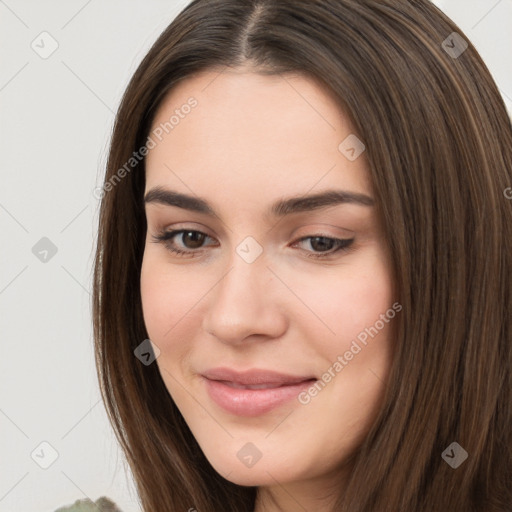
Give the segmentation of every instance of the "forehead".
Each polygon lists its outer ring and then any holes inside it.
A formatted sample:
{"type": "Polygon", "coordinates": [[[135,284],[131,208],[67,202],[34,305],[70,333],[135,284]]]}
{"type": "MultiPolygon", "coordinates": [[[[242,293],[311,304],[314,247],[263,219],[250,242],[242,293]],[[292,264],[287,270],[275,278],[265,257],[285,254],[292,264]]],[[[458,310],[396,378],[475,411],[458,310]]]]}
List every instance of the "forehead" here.
{"type": "Polygon", "coordinates": [[[341,142],[354,133],[348,119],[328,89],[320,83],[302,75],[263,75],[244,70],[205,70],[182,81],[168,93],[157,112],[152,127],[152,133],[159,129],[161,140],[153,137],[157,145],[149,152],[146,162],[146,188],[167,185],[176,190],[225,200],[234,194],[250,197],[253,202],[256,196],[268,197],[301,193],[335,187],[340,187],[363,193],[371,192],[365,154],[351,162],[339,148],[341,142]]]}

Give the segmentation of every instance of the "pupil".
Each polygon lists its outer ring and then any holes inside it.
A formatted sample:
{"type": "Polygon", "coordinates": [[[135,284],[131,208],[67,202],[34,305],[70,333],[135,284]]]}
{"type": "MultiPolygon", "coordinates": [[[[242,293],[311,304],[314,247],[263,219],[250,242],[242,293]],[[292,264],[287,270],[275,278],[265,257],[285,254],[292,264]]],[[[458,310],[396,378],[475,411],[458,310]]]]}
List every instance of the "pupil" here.
{"type": "Polygon", "coordinates": [[[310,242],[313,249],[317,251],[327,251],[333,248],[334,240],[324,237],[313,237],[310,242]]]}
{"type": "Polygon", "coordinates": [[[183,233],[183,241],[185,246],[192,249],[201,247],[201,246],[204,241],[204,236],[202,233],[191,231],[183,233]]]}

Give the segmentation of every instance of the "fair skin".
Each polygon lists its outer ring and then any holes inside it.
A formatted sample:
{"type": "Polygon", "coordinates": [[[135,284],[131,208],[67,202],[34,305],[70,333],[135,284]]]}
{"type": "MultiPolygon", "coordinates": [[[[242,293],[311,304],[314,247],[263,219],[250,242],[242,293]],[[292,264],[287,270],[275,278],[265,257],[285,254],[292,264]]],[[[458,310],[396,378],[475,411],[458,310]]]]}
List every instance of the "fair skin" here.
{"type": "MultiPolygon", "coordinates": [[[[212,466],[225,478],[240,485],[260,487],[255,512],[304,510],[327,511],[333,503],[333,493],[341,493],[347,460],[369,430],[381,400],[391,361],[391,324],[387,322],[354,357],[344,356],[358,335],[377,321],[393,304],[391,269],[386,243],[373,199],[365,153],[351,162],[337,147],[354,130],[332,96],[318,83],[301,75],[261,76],[250,69],[240,68],[222,71],[206,71],[182,81],[170,91],[157,112],[152,128],[166,122],[192,95],[198,103],[146,156],[146,194],[157,187],[205,200],[215,213],[193,211],[155,198],[145,203],[148,228],[141,275],[143,314],[149,337],[161,352],[156,361],[166,387],[212,466]],[[204,371],[220,367],[245,371],[259,368],[312,379],[303,387],[302,403],[297,396],[267,410],[247,408],[241,413],[227,409],[212,399],[204,371]],[[329,190],[350,192],[371,199],[366,202],[342,202],[277,216],[269,210],[275,202],[292,197],[319,194],[329,190]],[[160,232],[183,229],[187,231],[165,241],[154,240],[160,232]],[[307,393],[315,379],[324,383],[320,391],[307,393]],[[332,368],[340,355],[346,363],[340,372],[332,368]],[[261,252],[251,263],[241,256],[261,252]],[[172,253],[171,248],[187,251],[185,255],[172,253]]],[[[260,391],[249,390],[251,398],[260,391]]]]}

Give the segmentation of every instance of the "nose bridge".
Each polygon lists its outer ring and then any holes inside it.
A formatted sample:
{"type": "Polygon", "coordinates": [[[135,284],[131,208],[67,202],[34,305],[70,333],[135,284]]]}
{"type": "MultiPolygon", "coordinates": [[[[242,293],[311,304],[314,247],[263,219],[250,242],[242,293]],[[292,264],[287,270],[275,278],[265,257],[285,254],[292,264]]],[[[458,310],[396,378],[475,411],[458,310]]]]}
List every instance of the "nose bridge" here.
{"type": "Polygon", "coordinates": [[[252,304],[252,308],[256,308],[258,301],[259,288],[258,284],[261,284],[263,277],[264,267],[261,262],[249,264],[243,261],[237,256],[231,259],[229,270],[225,276],[219,283],[218,304],[225,302],[232,308],[235,306],[241,309],[252,304]]]}
{"type": "Polygon", "coordinates": [[[270,300],[269,279],[270,273],[266,266],[266,260],[262,253],[254,258],[254,251],[249,259],[247,255],[255,248],[242,242],[233,252],[227,263],[223,276],[212,291],[207,313],[204,318],[204,329],[222,341],[231,343],[235,343],[243,340],[252,334],[264,335],[273,337],[278,335],[284,327],[284,319],[280,317],[279,308],[270,300]]]}
{"type": "Polygon", "coordinates": [[[231,250],[226,262],[228,272],[219,283],[219,298],[221,301],[225,300],[229,303],[236,299],[236,304],[245,307],[248,303],[252,303],[252,307],[258,307],[260,287],[263,281],[268,278],[268,270],[266,267],[267,259],[262,246],[256,239],[250,236],[247,236],[231,250]]]}

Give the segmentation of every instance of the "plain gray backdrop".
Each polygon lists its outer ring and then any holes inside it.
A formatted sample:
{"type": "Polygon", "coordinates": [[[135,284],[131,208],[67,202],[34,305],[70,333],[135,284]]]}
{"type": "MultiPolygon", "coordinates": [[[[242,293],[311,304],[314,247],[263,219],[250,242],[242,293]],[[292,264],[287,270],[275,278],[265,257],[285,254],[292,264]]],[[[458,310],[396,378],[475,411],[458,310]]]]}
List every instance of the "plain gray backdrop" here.
{"type": "MultiPolygon", "coordinates": [[[[130,474],[106,418],[97,387],[92,346],[90,304],[92,260],[99,203],[92,192],[101,181],[114,115],[126,84],[152,43],[188,1],[165,0],[78,0],[58,1],[0,0],[0,44],[2,59],[0,74],[0,124],[1,156],[0,221],[2,237],[0,287],[2,354],[0,361],[0,512],[51,512],[80,498],[108,495],[126,512],[140,511],[130,474]]],[[[477,47],[492,73],[509,108],[512,112],[512,0],[437,0],[438,4],[460,27],[477,47]]]]}

